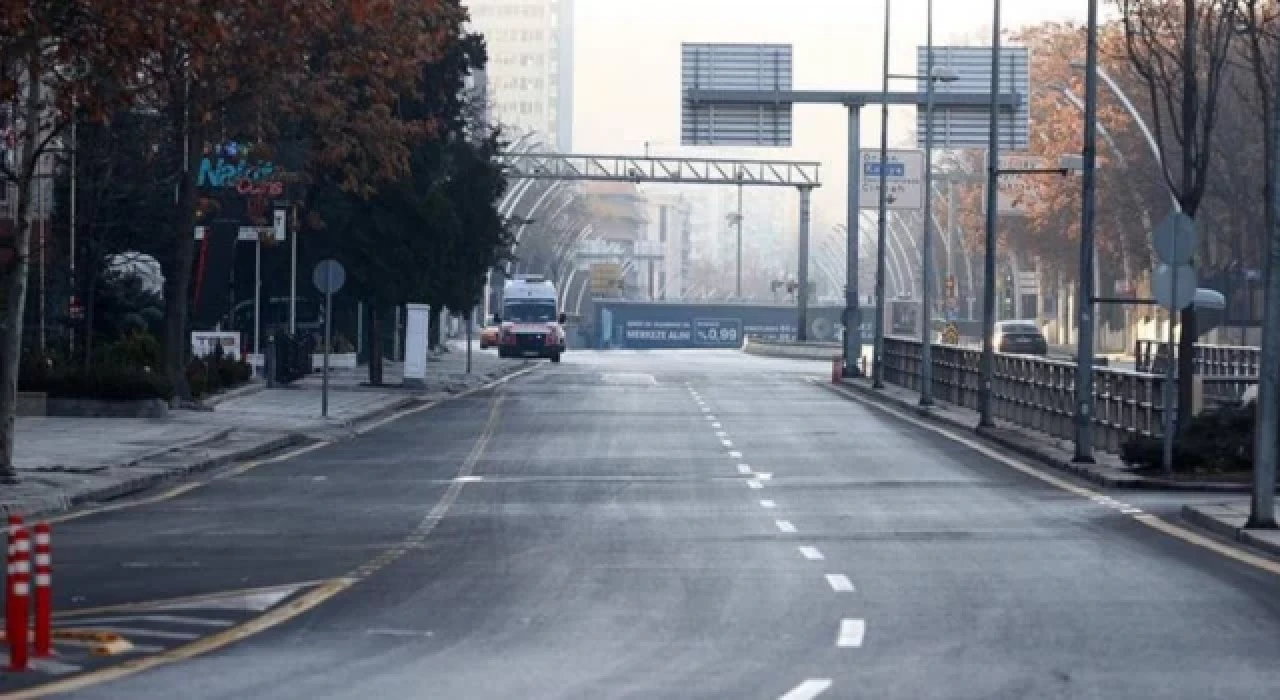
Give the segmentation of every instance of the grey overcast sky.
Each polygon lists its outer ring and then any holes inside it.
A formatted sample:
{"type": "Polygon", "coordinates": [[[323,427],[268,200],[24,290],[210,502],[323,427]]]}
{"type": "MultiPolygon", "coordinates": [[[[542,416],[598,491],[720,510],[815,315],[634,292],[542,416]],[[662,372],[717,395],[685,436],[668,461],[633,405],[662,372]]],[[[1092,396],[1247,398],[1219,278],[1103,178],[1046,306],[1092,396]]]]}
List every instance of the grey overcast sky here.
{"type": "MultiPolygon", "coordinates": [[[[873,0],[576,0],[574,151],[604,153],[642,153],[647,141],[656,153],[672,155],[682,152],[679,146],[679,46],[684,41],[792,43],[796,87],[878,89],[881,68],[883,3],[873,0]]],[[[824,187],[816,196],[817,207],[843,207],[845,130],[844,111],[836,107],[810,106],[796,108],[794,148],[786,150],[756,150],[749,153],[761,158],[822,160],[824,187]]],[[[935,42],[940,43],[990,44],[992,0],[935,0],[935,42]]],[[[892,72],[914,73],[914,51],[925,39],[925,0],[893,0],[892,72]]],[[[1003,27],[1011,28],[1049,20],[1085,20],[1085,0],[1003,0],[1003,27]]],[[[863,118],[863,146],[878,144],[879,112],[863,118]]],[[[912,111],[890,114],[891,132],[902,139],[912,120],[912,111]]]]}

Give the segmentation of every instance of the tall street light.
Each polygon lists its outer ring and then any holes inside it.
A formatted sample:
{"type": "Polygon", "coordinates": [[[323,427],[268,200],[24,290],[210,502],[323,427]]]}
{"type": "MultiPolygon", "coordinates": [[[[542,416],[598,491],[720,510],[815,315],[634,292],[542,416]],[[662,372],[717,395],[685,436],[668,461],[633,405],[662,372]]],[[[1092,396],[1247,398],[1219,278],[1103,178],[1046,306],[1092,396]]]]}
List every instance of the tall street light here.
{"type": "Polygon", "coordinates": [[[993,392],[995,356],[994,339],[996,303],[995,295],[996,231],[998,216],[999,123],[998,114],[998,96],[1000,84],[1001,18],[1000,0],[994,0],[991,60],[991,94],[987,178],[983,306],[983,344],[981,360],[981,385],[979,395],[979,425],[986,427],[994,425],[993,414],[993,392]]]}
{"type": "Polygon", "coordinates": [[[1094,303],[1094,258],[1097,116],[1097,0],[1088,0],[1084,125],[1081,228],[1077,306],[1078,310],[1078,331],[1076,375],[1075,440],[1074,462],[1093,463],[1093,409],[1094,303]]]}
{"type": "Polygon", "coordinates": [[[883,389],[884,318],[885,314],[885,260],[887,245],[887,185],[888,135],[890,60],[891,0],[884,0],[884,12],[882,106],[882,118],[880,128],[880,146],[877,249],[876,270],[876,289],[872,377],[874,389],[883,389]]]}

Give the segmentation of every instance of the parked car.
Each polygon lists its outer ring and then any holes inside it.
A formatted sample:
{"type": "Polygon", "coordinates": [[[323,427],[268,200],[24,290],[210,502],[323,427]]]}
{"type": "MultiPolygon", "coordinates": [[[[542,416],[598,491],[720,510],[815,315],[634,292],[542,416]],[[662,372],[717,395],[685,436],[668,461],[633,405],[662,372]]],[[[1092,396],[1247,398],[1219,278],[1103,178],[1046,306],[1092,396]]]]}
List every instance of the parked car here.
{"type": "Polygon", "coordinates": [[[1047,340],[1034,320],[1012,320],[996,322],[994,345],[997,352],[1004,353],[1039,355],[1043,356],[1048,354],[1048,347],[1047,340]]]}

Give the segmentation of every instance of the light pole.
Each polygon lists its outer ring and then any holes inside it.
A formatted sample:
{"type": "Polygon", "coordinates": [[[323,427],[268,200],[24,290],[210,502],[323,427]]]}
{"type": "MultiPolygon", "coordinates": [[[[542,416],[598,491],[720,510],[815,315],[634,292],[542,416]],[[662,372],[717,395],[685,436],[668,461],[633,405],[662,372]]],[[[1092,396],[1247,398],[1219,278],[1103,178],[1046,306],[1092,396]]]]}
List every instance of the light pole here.
{"type": "Polygon", "coordinates": [[[884,387],[883,378],[884,317],[885,313],[885,259],[887,244],[887,193],[888,127],[889,106],[890,54],[891,0],[884,0],[884,28],[883,45],[882,118],[880,128],[880,146],[876,278],[876,297],[874,326],[875,330],[873,350],[873,388],[880,389],[884,387]]]}
{"type": "Polygon", "coordinates": [[[1077,364],[1076,368],[1075,447],[1073,461],[1080,463],[1094,463],[1092,441],[1094,329],[1094,257],[1097,119],[1097,0],[1088,0],[1088,17],[1087,22],[1084,126],[1081,227],[1077,307],[1078,321],[1077,364]]]}
{"type": "Polygon", "coordinates": [[[921,385],[920,406],[929,406],[933,404],[933,379],[932,356],[933,312],[932,307],[933,287],[931,283],[933,263],[932,170],[933,131],[932,126],[934,85],[933,36],[933,0],[927,0],[926,13],[926,83],[924,179],[922,274],[921,385]]]}
{"type": "Polygon", "coordinates": [[[981,385],[979,395],[979,425],[985,427],[993,426],[993,389],[995,356],[994,339],[996,303],[995,292],[996,256],[996,234],[998,215],[999,124],[998,113],[998,97],[1000,78],[1001,25],[1000,0],[993,0],[993,17],[991,63],[991,94],[987,175],[983,308],[983,346],[981,360],[981,385]]]}

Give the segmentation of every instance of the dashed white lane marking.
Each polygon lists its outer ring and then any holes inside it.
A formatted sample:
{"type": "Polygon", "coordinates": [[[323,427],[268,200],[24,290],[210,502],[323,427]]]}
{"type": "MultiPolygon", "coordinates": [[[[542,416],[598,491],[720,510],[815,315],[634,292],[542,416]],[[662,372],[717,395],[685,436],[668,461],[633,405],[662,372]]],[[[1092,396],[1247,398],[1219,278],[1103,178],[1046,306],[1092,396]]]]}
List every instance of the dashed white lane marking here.
{"type": "Polygon", "coordinates": [[[457,477],[453,480],[458,483],[476,483],[484,481],[484,476],[469,475],[465,476],[457,477]]]}
{"type": "Polygon", "coordinates": [[[763,488],[763,484],[759,481],[754,479],[751,479],[746,482],[749,488],[754,489],[759,489],[763,488]]]}
{"type": "Polygon", "coordinates": [[[853,592],[855,589],[852,583],[845,574],[827,574],[826,579],[828,583],[835,592],[853,592]]]}
{"type": "Polygon", "coordinates": [[[858,648],[862,646],[866,629],[865,621],[861,619],[842,619],[840,625],[839,634],[837,640],[837,647],[842,648],[858,648]]]}
{"type": "Polygon", "coordinates": [[[780,531],[784,533],[794,533],[797,531],[795,526],[789,520],[775,520],[775,524],[780,531]]]}
{"type": "Polygon", "coordinates": [[[722,445],[725,447],[732,447],[733,445],[732,441],[727,439],[721,439],[722,445]]]}
{"type": "Polygon", "coordinates": [[[810,679],[803,682],[779,698],[779,700],[812,700],[830,688],[832,684],[831,679],[810,679]]]}
{"type": "Polygon", "coordinates": [[[729,451],[728,456],[735,459],[741,459],[743,456],[740,451],[729,451]]]}
{"type": "Polygon", "coordinates": [[[711,409],[710,408],[706,406],[702,406],[700,410],[704,413],[710,413],[711,409]]]}
{"type": "Polygon", "coordinates": [[[31,669],[51,675],[64,675],[81,670],[80,666],[73,664],[61,662],[49,659],[30,659],[28,663],[31,669]]]}
{"type": "Polygon", "coordinates": [[[721,423],[717,422],[713,422],[712,425],[713,428],[718,429],[722,428],[722,427],[721,423]]]}
{"type": "Polygon", "coordinates": [[[746,464],[737,464],[737,469],[740,474],[750,474],[752,471],[750,465],[746,464]]]}
{"type": "Polygon", "coordinates": [[[761,507],[768,509],[772,509],[776,507],[776,503],[772,500],[764,499],[759,501],[761,507]]]}
{"type": "Polygon", "coordinates": [[[797,548],[801,554],[808,560],[822,560],[825,558],[822,552],[818,548],[811,546],[801,546],[797,548]]]}
{"type": "Polygon", "coordinates": [[[1121,510],[1122,514],[1131,515],[1139,514],[1143,513],[1142,509],[1134,507],[1129,507],[1121,510]]]}
{"type": "Polygon", "coordinates": [[[728,433],[722,430],[720,430],[715,433],[717,437],[723,438],[727,438],[728,433]]]}
{"type": "Polygon", "coordinates": [[[716,419],[714,415],[708,415],[704,418],[708,421],[715,421],[716,419]]]}

